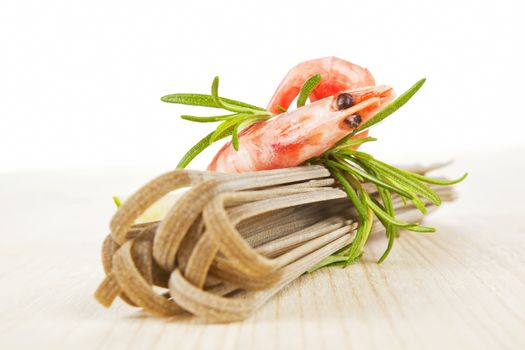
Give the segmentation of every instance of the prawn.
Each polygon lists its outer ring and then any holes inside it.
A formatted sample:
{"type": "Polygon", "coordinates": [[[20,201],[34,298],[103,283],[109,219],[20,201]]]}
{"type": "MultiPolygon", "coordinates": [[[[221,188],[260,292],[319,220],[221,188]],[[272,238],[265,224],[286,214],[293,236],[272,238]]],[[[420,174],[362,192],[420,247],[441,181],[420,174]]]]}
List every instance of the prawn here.
{"type": "MultiPolygon", "coordinates": [[[[355,130],[374,115],[394,98],[394,90],[387,86],[375,86],[374,78],[367,69],[335,57],[329,57],[304,62],[292,68],[278,87],[268,105],[267,110],[279,115],[272,119],[256,123],[242,131],[239,135],[240,148],[236,151],[230,142],[226,143],[216,155],[208,167],[209,171],[230,172],[238,173],[243,172],[275,169],[296,166],[313,157],[318,156],[332,147],[335,143],[355,130]],[[311,103],[293,111],[280,113],[280,108],[287,109],[300,92],[301,87],[306,80],[317,74],[321,74],[321,81],[309,96],[311,103]]],[[[355,137],[366,137],[366,132],[353,136],[355,137]]]]}

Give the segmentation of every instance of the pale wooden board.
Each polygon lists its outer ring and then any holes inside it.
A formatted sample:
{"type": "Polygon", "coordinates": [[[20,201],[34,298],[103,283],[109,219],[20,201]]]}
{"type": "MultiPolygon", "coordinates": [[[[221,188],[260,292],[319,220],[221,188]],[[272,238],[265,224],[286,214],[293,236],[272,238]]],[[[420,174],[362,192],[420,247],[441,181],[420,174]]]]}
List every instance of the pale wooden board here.
{"type": "MultiPolygon", "coordinates": [[[[404,234],[396,243],[389,259],[380,266],[374,262],[386,245],[384,237],[374,237],[362,262],[344,269],[328,269],[300,278],[279,294],[251,318],[242,323],[211,325],[186,317],[166,320],[150,318],[119,302],[107,311],[93,301],[92,294],[103,275],[99,260],[99,247],[113,209],[110,196],[132,190],[157,173],[158,169],[105,171],[101,170],[29,173],[0,175],[1,212],[0,279],[0,349],[78,348],[127,349],[227,349],[273,348],[277,349],[368,348],[418,349],[429,348],[525,349],[525,210],[521,204],[525,189],[517,180],[523,177],[525,161],[509,165],[502,153],[487,154],[495,165],[490,166],[482,154],[461,157],[446,174],[457,174],[460,168],[471,172],[470,180],[460,187],[461,198],[457,203],[446,205],[425,222],[440,228],[437,234],[404,234]],[[510,166],[510,175],[504,179],[491,170],[495,167],[510,166]]],[[[516,149],[511,154],[523,154],[523,149],[516,149]]]]}

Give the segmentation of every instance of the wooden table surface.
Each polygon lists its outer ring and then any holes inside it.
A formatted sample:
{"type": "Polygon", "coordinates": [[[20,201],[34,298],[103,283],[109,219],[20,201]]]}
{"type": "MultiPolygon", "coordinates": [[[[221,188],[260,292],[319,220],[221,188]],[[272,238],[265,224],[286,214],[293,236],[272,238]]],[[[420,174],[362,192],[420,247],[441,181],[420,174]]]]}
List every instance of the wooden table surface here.
{"type": "MultiPolygon", "coordinates": [[[[439,228],[436,234],[404,233],[396,242],[389,258],[381,266],[375,263],[387,243],[383,237],[373,237],[362,261],[345,269],[331,268],[301,277],[272,299],[252,317],[242,323],[224,324],[207,324],[192,318],[159,319],[148,317],[118,301],[111,309],[104,309],[95,302],[92,295],[103,274],[99,258],[99,248],[113,210],[110,195],[130,192],[157,173],[159,169],[137,169],[8,173],[0,174],[0,230],[2,237],[0,248],[0,349],[79,348],[126,349],[326,349],[330,348],[359,349],[377,348],[404,349],[454,348],[463,349],[525,349],[525,222],[524,195],[525,155],[518,164],[508,164],[504,151],[461,156],[444,173],[452,175],[465,168],[471,173],[468,181],[458,187],[460,198],[456,203],[446,204],[427,219],[425,223],[439,228]],[[506,169],[505,177],[496,173],[494,169],[506,169]]],[[[515,157],[525,153],[523,148],[506,150],[515,157]]]]}

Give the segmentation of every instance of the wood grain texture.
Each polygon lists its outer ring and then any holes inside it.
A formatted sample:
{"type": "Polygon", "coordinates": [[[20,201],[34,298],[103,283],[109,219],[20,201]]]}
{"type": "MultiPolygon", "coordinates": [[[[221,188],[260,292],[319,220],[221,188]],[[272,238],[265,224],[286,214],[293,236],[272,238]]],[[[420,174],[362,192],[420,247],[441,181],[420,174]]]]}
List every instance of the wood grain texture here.
{"type": "MultiPolygon", "coordinates": [[[[373,237],[362,261],[345,269],[327,269],[301,277],[280,293],[250,319],[240,323],[211,325],[186,317],[155,319],[136,312],[119,301],[109,311],[101,307],[91,297],[103,274],[99,258],[100,247],[112,210],[111,195],[130,192],[156,174],[157,170],[145,171],[80,171],[10,174],[0,174],[1,213],[0,278],[0,349],[74,348],[127,349],[316,349],[340,347],[354,349],[385,348],[396,349],[447,348],[470,349],[523,349],[525,345],[525,212],[519,202],[525,188],[516,182],[525,172],[525,161],[513,165],[512,178],[502,182],[486,163],[481,155],[470,155],[459,159],[447,173],[456,174],[462,169],[468,169],[471,175],[468,181],[459,187],[460,200],[441,209],[426,220],[427,224],[439,227],[436,234],[404,233],[396,242],[389,258],[381,266],[374,263],[387,244],[384,237],[373,237]],[[508,200],[515,205],[502,205],[508,200]],[[491,191],[482,191],[488,185],[491,191]]],[[[490,157],[504,166],[505,158],[496,153],[490,157]]]]}

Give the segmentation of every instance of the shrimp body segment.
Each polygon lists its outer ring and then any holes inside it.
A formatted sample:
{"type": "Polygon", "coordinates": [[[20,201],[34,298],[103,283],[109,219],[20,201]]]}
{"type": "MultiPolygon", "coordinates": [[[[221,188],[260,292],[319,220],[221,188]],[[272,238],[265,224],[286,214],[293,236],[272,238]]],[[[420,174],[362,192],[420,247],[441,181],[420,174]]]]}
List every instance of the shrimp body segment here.
{"type": "Polygon", "coordinates": [[[335,94],[342,91],[375,85],[375,81],[372,75],[367,69],[336,57],[327,57],[304,62],[297,65],[290,70],[278,87],[266,109],[275,114],[281,113],[279,107],[287,109],[299,93],[302,86],[306,80],[317,74],[321,74],[321,80],[319,84],[313,91],[309,98],[313,102],[335,94]]]}
{"type": "Polygon", "coordinates": [[[273,119],[257,123],[242,131],[239,136],[240,148],[236,152],[229,141],[220,151],[209,166],[207,170],[223,172],[241,172],[265,170],[296,166],[315,156],[319,155],[334,146],[336,142],[352,132],[371,117],[393,99],[394,93],[392,88],[385,86],[377,86],[345,91],[335,95],[324,98],[293,111],[284,113],[273,119]],[[348,94],[353,102],[351,106],[341,109],[340,98],[348,98],[348,94]]]}

